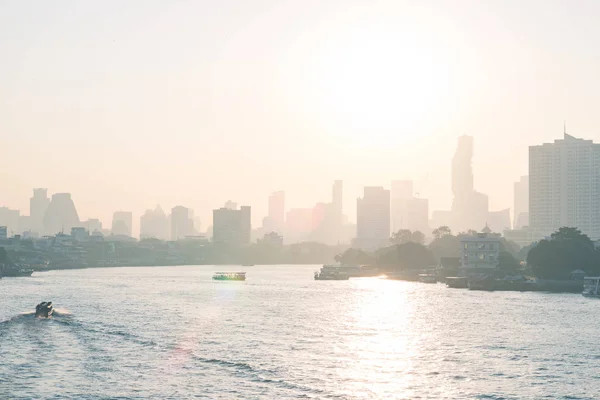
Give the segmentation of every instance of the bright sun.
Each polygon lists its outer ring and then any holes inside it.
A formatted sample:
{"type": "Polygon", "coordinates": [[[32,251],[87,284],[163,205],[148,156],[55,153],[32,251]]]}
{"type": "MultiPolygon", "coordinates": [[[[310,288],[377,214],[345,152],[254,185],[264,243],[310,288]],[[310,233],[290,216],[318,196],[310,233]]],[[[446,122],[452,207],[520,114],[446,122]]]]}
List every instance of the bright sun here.
{"type": "Polygon", "coordinates": [[[414,27],[404,27],[380,25],[364,25],[341,31],[329,36],[314,59],[310,70],[313,85],[311,89],[316,105],[324,116],[347,133],[353,131],[364,137],[364,132],[369,132],[368,136],[398,134],[412,130],[425,120],[435,115],[437,111],[447,103],[452,91],[452,72],[449,49],[424,32],[420,32],[414,27]]]}

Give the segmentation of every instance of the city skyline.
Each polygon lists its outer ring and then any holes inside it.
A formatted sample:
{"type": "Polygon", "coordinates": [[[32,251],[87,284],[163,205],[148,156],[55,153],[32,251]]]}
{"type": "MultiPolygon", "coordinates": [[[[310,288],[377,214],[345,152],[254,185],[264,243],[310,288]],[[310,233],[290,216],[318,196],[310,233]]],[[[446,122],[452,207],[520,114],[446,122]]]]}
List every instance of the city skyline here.
{"type": "Polygon", "coordinates": [[[266,215],[265,194],[277,189],[285,190],[288,208],[301,208],[328,197],[330,181],[343,179],[347,195],[343,206],[353,218],[356,199],[365,185],[385,185],[396,179],[412,179],[421,197],[430,199],[429,210],[451,209],[447,161],[452,156],[457,135],[474,135],[478,147],[475,156],[477,190],[490,196],[490,210],[512,207],[511,185],[527,171],[527,146],[551,141],[561,132],[564,118],[570,131],[598,142],[600,119],[593,107],[598,92],[597,66],[583,49],[594,47],[598,29],[588,8],[585,13],[563,0],[543,5],[544,18],[533,19],[516,13],[505,3],[460,7],[425,1],[415,4],[386,0],[368,3],[329,1],[291,4],[268,1],[256,9],[240,1],[233,3],[249,17],[238,21],[225,5],[145,2],[143,7],[106,2],[76,6],[40,4],[34,14],[20,1],[0,5],[0,49],[5,56],[0,69],[0,129],[11,151],[4,155],[0,176],[4,188],[0,203],[23,210],[27,207],[31,187],[46,187],[55,192],[71,192],[82,219],[99,217],[107,227],[114,210],[125,209],[140,215],[155,203],[169,209],[181,203],[199,211],[200,220],[210,220],[210,211],[229,198],[254,206],[255,215],[266,215]],[[486,35],[472,35],[482,29],[486,35]]]}

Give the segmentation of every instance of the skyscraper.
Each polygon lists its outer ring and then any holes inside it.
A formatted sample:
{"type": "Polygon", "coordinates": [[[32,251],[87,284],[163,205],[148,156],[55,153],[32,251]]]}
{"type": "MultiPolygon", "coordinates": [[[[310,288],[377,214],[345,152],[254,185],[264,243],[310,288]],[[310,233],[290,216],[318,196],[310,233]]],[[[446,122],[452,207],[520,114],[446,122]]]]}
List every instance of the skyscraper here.
{"type": "Polygon", "coordinates": [[[33,191],[33,195],[30,199],[30,221],[31,229],[36,232],[40,234],[44,234],[43,230],[43,224],[44,216],[49,205],[50,200],[47,195],[47,189],[43,188],[34,188],[33,191]]]}
{"type": "Polygon", "coordinates": [[[522,176],[519,181],[514,183],[514,193],[513,224],[514,229],[520,229],[529,225],[529,176],[522,176]]]}
{"type": "Polygon", "coordinates": [[[44,227],[45,233],[52,235],[62,232],[71,233],[71,228],[80,226],[80,221],[73,201],[70,193],[55,193],[53,196],[44,216],[44,227]]]}
{"type": "Polygon", "coordinates": [[[390,191],[386,190],[382,187],[365,187],[363,198],[357,199],[357,225],[356,246],[364,249],[373,250],[389,244],[390,232],[390,191]]]}
{"type": "Polygon", "coordinates": [[[194,233],[193,224],[193,220],[189,209],[185,207],[181,206],[177,206],[172,208],[171,215],[171,240],[177,240],[185,238],[185,237],[194,233]]]}
{"type": "Polygon", "coordinates": [[[474,190],[474,182],[472,166],[473,148],[473,138],[469,136],[461,136],[458,140],[458,146],[452,162],[452,191],[454,196],[452,206],[453,228],[458,231],[464,231],[470,229],[478,230],[485,226],[489,210],[489,203],[488,196],[474,190]]]}
{"type": "Polygon", "coordinates": [[[154,238],[162,240],[167,240],[169,235],[168,236],[169,229],[167,216],[158,204],[154,210],[147,210],[140,218],[140,239],[154,238]]]}
{"type": "Polygon", "coordinates": [[[118,211],[113,213],[112,227],[112,231],[113,235],[127,236],[130,237],[132,236],[132,212],[122,211],[118,211]]]}
{"type": "Polygon", "coordinates": [[[282,234],[283,232],[285,221],[285,193],[282,191],[278,191],[273,193],[269,196],[268,207],[269,210],[268,213],[269,222],[271,226],[267,227],[269,231],[270,230],[282,234]]]}
{"type": "Polygon", "coordinates": [[[564,226],[577,228],[594,240],[600,239],[600,144],[596,144],[589,140],[579,139],[565,133],[563,139],[529,148],[529,206],[530,226],[534,240],[547,236],[564,226]]]}
{"type": "Polygon", "coordinates": [[[394,180],[391,184],[391,227],[393,232],[396,232],[401,229],[412,229],[410,226],[409,219],[411,219],[410,210],[410,206],[416,205],[410,203],[413,198],[413,182],[409,180],[394,180]]]}
{"type": "Polygon", "coordinates": [[[213,210],[213,242],[220,245],[237,246],[247,245],[251,242],[251,208],[248,206],[243,206],[238,210],[225,207],[213,210]]]}

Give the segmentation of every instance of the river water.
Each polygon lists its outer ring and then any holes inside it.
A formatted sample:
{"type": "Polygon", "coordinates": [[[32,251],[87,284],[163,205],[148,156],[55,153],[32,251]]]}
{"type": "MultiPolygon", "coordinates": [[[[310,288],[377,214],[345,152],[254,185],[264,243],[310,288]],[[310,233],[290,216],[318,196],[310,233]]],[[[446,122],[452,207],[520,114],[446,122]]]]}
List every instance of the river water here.
{"type": "Polygon", "coordinates": [[[94,269],[36,273],[30,278],[5,278],[0,281],[0,399],[443,399],[600,399],[600,301],[571,294],[496,292],[478,292],[425,284],[367,278],[344,281],[314,281],[311,277],[317,266],[246,266],[247,282],[223,282],[210,280],[214,270],[234,271],[240,268],[204,266],[94,269]],[[53,301],[60,314],[50,320],[36,319],[30,313],[40,301],[53,301]]]}

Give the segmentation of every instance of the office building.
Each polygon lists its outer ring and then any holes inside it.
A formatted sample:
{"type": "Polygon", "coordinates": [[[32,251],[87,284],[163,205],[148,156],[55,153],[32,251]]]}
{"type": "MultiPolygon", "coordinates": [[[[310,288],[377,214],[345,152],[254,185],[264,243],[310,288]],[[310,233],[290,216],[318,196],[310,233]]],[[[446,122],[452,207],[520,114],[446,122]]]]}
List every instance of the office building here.
{"type": "Polygon", "coordinates": [[[382,187],[365,187],[363,197],[357,200],[357,230],[355,244],[357,247],[369,250],[373,250],[384,246],[389,245],[390,231],[390,191],[386,190],[382,187]]]}
{"type": "Polygon", "coordinates": [[[519,181],[514,183],[514,195],[513,218],[513,225],[514,229],[520,229],[529,225],[529,176],[522,176],[519,181]]]}
{"type": "Polygon", "coordinates": [[[47,189],[43,188],[34,188],[33,191],[33,195],[30,199],[30,225],[32,230],[41,234],[44,234],[44,217],[50,203],[47,193],[47,189]]]}
{"type": "Polygon", "coordinates": [[[194,231],[193,220],[193,215],[189,209],[185,207],[181,206],[177,206],[171,209],[171,240],[176,240],[183,239],[187,236],[193,235],[194,231]]]}
{"type": "Polygon", "coordinates": [[[52,198],[44,216],[44,232],[49,235],[54,235],[58,233],[70,232],[71,228],[80,226],[80,222],[78,214],[70,193],[55,193],[52,198]]]}
{"type": "Polygon", "coordinates": [[[132,212],[122,211],[118,211],[113,214],[112,226],[111,230],[113,235],[121,236],[125,236],[132,237],[132,212]]]}
{"type": "Polygon", "coordinates": [[[213,242],[220,245],[239,246],[250,244],[251,240],[251,207],[247,206],[243,206],[239,209],[222,208],[213,210],[213,242]]]}
{"type": "Polygon", "coordinates": [[[529,147],[529,209],[530,227],[534,237],[539,239],[550,235],[561,227],[574,227],[579,229],[593,240],[600,240],[600,144],[596,144],[589,140],[579,139],[565,133],[563,138],[550,143],[529,147]]]}
{"type": "Polygon", "coordinates": [[[167,216],[160,206],[157,205],[154,210],[147,210],[140,218],[140,239],[144,239],[153,238],[163,240],[167,240],[169,237],[169,225],[167,216]]]}

